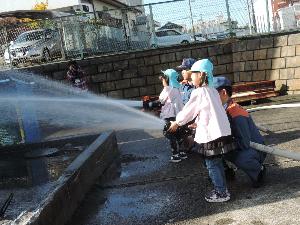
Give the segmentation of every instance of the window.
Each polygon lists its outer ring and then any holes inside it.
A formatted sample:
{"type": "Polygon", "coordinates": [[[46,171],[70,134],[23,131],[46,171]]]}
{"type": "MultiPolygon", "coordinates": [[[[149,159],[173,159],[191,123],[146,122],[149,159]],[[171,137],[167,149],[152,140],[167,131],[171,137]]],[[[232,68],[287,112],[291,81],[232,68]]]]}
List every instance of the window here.
{"type": "Polygon", "coordinates": [[[168,32],[167,30],[167,34],[168,36],[172,36],[181,35],[179,33],[173,30],[169,30],[168,32]]]}
{"type": "Polygon", "coordinates": [[[82,5],[82,10],[85,12],[89,12],[89,6],[86,5],[82,5]]]}

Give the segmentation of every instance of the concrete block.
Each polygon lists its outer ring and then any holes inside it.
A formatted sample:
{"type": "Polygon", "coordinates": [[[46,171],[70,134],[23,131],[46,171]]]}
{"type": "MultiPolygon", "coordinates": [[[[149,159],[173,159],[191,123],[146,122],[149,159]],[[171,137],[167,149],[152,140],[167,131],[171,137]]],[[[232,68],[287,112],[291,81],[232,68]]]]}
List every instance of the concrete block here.
{"type": "Polygon", "coordinates": [[[280,69],[280,79],[292,79],[294,78],[294,74],[295,72],[294,68],[289,68],[285,69],[280,69]]]}
{"type": "Polygon", "coordinates": [[[296,67],[298,68],[295,68],[294,78],[300,78],[300,67],[296,67]]]}
{"type": "Polygon", "coordinates": [[[232,54],[232,44],[230,43],[226,44],[223,45],[223,50],[224,54],[232,54]]]}
{"type": "Polygon", "coordinates": [[[224,65],[218,65],[214,67],[214,72],[213,70],[214,74],[214,75],[225,74],[226,72],[226,64],[224,65]]]}
{"type": "Polygon", "coordinates": [[[202,48],[198,49],[192,49],[191,52],[192,58],[198,59],[207,58],[208,56],[208,48],[202,48]]]}
{"type": "Polygon", "coordinates": [[[257,70],[257,61],[246,61],[245,64],[245,71],[250,71],[257,70]]]}
{"type": "Polygon", "coordinates": [[[281,55],[281,47],[276,47],[278,48],[271,48],[267,50],[267,57],[268,59],[275,58],[279,58],[281,55]]]}
{"type": "Polygon", "coordinates": [[[132,88],[128,89],[124,89],[124,96],[125,98],[129,98],[140,97],[139,90],[139,88],[132,88]]]}
{"type": "Polygon", "coordinates": [[[266,78],[266,74],[265,70],[260,70],[262,71],[253,71],[252,77],[252,81],[258,81],[265,80],[266,78]]]}
{"type": "Polygon", "coordinates": [[[277,70],[266,70],[266,80],[278,80],[279,78],[280,70],[276,69],[277,70]]]}
{"type": "Polygon", "coordinates": [[[244,61],[253,60],[253,51],[244,51],[246,52],[242,52],[241,57],[241,61],[244,61]]]}
{"type": "Polygon", "coordinates": [[[233,63],[233,72],[236,72],[245,71],[245,62],[237,62],[233,63]]]}
{"type": "Polygon", "coordinates": [[[274,47],[286,46],[288,43],[288,35],[282,35],[284,36],[280,36],[274,37],[274,47]]]}
{"type": "Polygon", "coordinates": [[[92,82],[98,83],[99,82],[103,82],[107,80],[107,73],[99,73],[101,74],[97,74],[92,76],[91,77],[92,82]]]}
{"type": "Polygon", "coordinates": [[[161,84],[161,82],[158,78],[158,74],[157,76],[148,76],[146,77],[146,81],[148,85],[155,84],[161,84]]]}
{"type": "Polygon", "coordinates": [[[136,68],[131,68],[133,69],[124,70],[123,73],[123,78],[130,78],[140,76],[139,72],[138,74],[138,69],[136,68]]]}
{"type": "Polygon", "coordinates": [[[211,56],[222,55],[224,53],[223,50],[223,46],[221,45],[214,45],[216,46],[212,46],[208,47],[208,55],[211,56]]]}
{"type": "Polygon", "coordinates": [[[109,91],[115,90],[115,86],[114,82],[107,82],[103,83],[99,83],[99,87],[98,85],[100,93],[103,93],[109,91]]]}
{"type": "Polygon", "coordinates": [[[169,69],[169,64],[165,63],[165,64],[154,65],[153,67],[154,71],[153,70],[154,74],[161,74],[161,71],[164,70],[169,69]]]}
{"type": "Polygon", "coordinates": [[[122,71],[120,70],[115,70],[117,71],[108,72],[107,75],[107,81],[117,80],[122,79],[122,71]]]}
{"type": "Polygon", "coordinates": [[[132,59],[128,60],[129,66],[129,68],[134,68],[144,66],[145,62],[144,63],[144,58],[134,58],[136,59],[132,59]]]}
{"type": "Polygon", "coordinates": [[[162,90],[163,88],[161,84],[160,85],[158,84],[156,85],[155,86],[155,90],[156,94],[159,94],[162,90]]]}
{"type": "Polygon", "coordinates": [[[131,86],[134,87],[144,86],[146,82],[146,80],[143,76],[143,78],[135,78],[131,79],[131,86]]]}
{"type": "Polygon", "coordinates": [[[99,64],[98,67],[98,72],[102,73],[103,72],[108,72],[113,71],[113,64],[111,63],[102,63],[104,64],[99,64]]]}
{"type": "Polygon", "coordinates": [[[300,55],[300,45],[297,45],[296,48],[296,54],[297,56],[300,55]]]}
{"type": "Polygon", "coordinates": [[[271,59],[266,59],[268,60],[258,60],[258,70],[262,70],[271,69],[271,65],[272,61],[271,59]]]}
{"type": "Polygon", "coordinates": [[[138,74],[139,78],[140,76],[144,76],[153,75],[154,73],[153,67],[151,66],[142,66],[144,67],[139,67],[138,70],[138,74]]]}
{"type": "Polygon", "coordinates": [[[247,40],[243,40],[233,43],[232,44],[232,52],[235,52],[246,51],[247,47],[247,40]]]}
{"type": "Polygon", "coordinates": [[[285,80],[275,80],[275,90],[280,92],[282,94],[286,93],[287,87],[287,81],[285,80]]]}
{"type": "Polygon", "coordinates": [[[272,69],[286,68],[285,67],[285,58],[274,58],[276,59],[272,59],[272,69]]]}
{"type": "Polygon", "coordinates": [[[299,67],[300,65],[300,56],[295,56],[293,57],[287,57],[286,60],[286,67],[299,67]]]}
{"type": "Polygon", "coordinates": [[[231,63],[232,61],[232,54],[226,54],[228,55],[217,56],[218,65],[219,64],[224,64],[231,63]]]}
{"type": "Polygon", "coordinates": [[[251,81],[252,79],[252,72],[250,71],[248,72],[240,72],[240,81],[251,81]]]}
{"type": "Polygon", "coordinates": [[[118,90],[114,91],[111,91],[107,93],[107,96],[112,98],[116,98],[119,99],[124,97],[123,94],[123,90],[118,90]]]}
{"type": "Polygon", "coordinates": [[[296,90],[300,90],[300,79],[294,79],[292,80],[287,80],[287,86],[288,90],[294,90],[292,91],[296,90]]]}
{"type": "Polygon", "coordinates": [[[98,73],[98,66],[96,65],[88,65],[90,66],[82,67],[82,68],[85,72],[87,75],[94,75],[98,73]]]}
{"type": "Polygon", "coordinates": [[[145,64],[146,65],[153,65],[160,64],[160,62],[159,55],[155,56],[151,56],[147,57],[144,58],[145,64]]]}
{"type": "Polygon", "coordinates": [[[273,37],[269,37],[267,38],[262,38],[260,41],[260,47],[261,49],[268,48],[272,48],[273,46],[273,41],[274,43],[273,37]]]}
{"type": "Polygon", "coordinates": [[[115,81],[115,85],[116,89],[122,89],[131,87],[131,84],[130,79],[123,79],[125,80],[121,80],[115,81]]]}
{"type": "Polygon", "coordinates": [[[232,61],[234,62],[238,62],[242,60],[241,57],[242,53],[240,52],[236,52],[232,54],[232,61]]]}
{"type": "Polygon", "coordinates": [[[300,45],[300,33],[295,33],[297,34],[292,34],[288,35],[288,45],[300,45]]]}
{"type": "Polygon", "coordinates": [[[267,49],[262,49],[260,50],[255,50],[254,53],[254,60],[265,59],[267,58],[267,49]]]}
{"type": "Polygon", "coordinates": [[[254,39],[252,40],[247,40],[247,50],[254,50],[259,49],[260,45],[260,39],[254,39]]]}
{"type": "Polygon", "coordinates": [[[183,51],[180,51],[176,52],[176,60],[181,61],[182,61],[183,58],[190,58],[191,56],[191,50],[187,50],[183,51]]]}
{"type": "Polygon", "coordinates": [[[114,70],[123,70],[128,69],[128,60],[126,60],[122,61],[114,62],[113,65],[114,70]]]}
{"type": "Polygon", "coordinates": [[[163,63],[171,62],[176,61],[176,57],[175,53],[170,53],[168,54],[164,54],[160,55],[160,62],[163,63]]]}
{"type": "Polygon", "coordinates": [[[296,55],[296,47],[294,46],[283,46],[281,49],[281,57],[294,56],[296,55]]]}
{"type": "Polygon", "coordinates": [[[152,86],[142,87],[140,87],[140,94],[141,96],[150,95],[154,95],[155,93],[155,87],[153,84],[152,86]]]}
{"type": "Polygon", "coordinates": [[[233,82],[235,83],[240,82],[240,72],[234,72],[233,77],[233,82]]]}
{"type": "Polygon", "coordinates": [[[226,72],[228,73],[232,73],[233,71],[233,65],[231,62],[230,64],[226,64],[226,72]]]}
{"type": "MultiPolygon", "coordinates": [[[[46,64],[42,65],[42,70],[45,72],[54,72],[59,70],[59,63],[48,63],[50,64],[46,64]]],[[[64,69],[62,70],[64,70],[68,69],[66,68],[64,69]]]]}

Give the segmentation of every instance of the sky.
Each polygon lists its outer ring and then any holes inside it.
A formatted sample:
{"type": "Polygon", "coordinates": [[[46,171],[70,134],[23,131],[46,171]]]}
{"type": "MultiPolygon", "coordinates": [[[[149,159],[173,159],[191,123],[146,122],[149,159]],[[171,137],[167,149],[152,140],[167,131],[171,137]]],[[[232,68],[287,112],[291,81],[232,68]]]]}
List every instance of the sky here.
{"type": "MultiPolygon", "coordinates": [[[[169,21],[180,24],[185,24],[189,27],[191,23],[191,16],[189,7],[188,0],[184,0],[179,2],[167,3],[157,5],[153,5],[152,8],[155,20],[162,23],[160,24],[162,25],[169,21]]],[[[227,19],[226,5],[225,0],[191,0],[191,5],[194,23],[195,22],[202,19],[205,21],[215,19],[217,15],[222,15],[227,19]]],[[[231,19],[238,21],[238,25],[244,25],[248,23],[247,0],[228,0],[231,14],[231,19]]],[[[144,4],[164,2],[168,0],[144,0],[144,4]]],[[[146,12],[149,13],[149,7],[146,6],[146,12]]]]}

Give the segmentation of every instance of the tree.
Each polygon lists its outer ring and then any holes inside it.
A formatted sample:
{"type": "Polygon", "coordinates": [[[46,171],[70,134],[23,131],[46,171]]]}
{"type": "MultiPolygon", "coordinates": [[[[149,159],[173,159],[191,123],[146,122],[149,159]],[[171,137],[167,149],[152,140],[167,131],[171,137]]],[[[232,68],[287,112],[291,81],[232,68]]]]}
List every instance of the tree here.
{"type": "Polygon", "coordinates": [[[41,1],[43,2],[37,3],[35,4],[33,8],[33,10],[46,10],[48,7],[48,0],[44,1],[46,2],[41,1]]]}

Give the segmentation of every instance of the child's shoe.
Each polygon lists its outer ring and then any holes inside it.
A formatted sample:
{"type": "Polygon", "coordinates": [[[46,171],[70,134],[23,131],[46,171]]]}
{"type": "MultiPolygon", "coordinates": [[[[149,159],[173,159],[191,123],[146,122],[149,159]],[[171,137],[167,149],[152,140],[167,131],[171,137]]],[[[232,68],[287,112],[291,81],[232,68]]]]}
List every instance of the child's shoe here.
{"type": "Polygon", "coordinates": [[[188,158],[186,153],[184,152],[180,152],[179,155],[179,157],[183,160],[188,158]]]}
{"type": "Polygon", "coordinates": [[[224,193],[221,193],[216,190],[212,190],[212,191],[206,194],[205,196],[205,200],[208,202],[225,202],[230,200],[230,194],[227,189],[224,193]]]}
{"type": "Polygon", "coordinates": [[[170,161],[172,162],[176,162],[174,163],[179,162],[181,161],[181,156],[180,158],[179,154],[176,154],[172,155],[170,161]]]}

